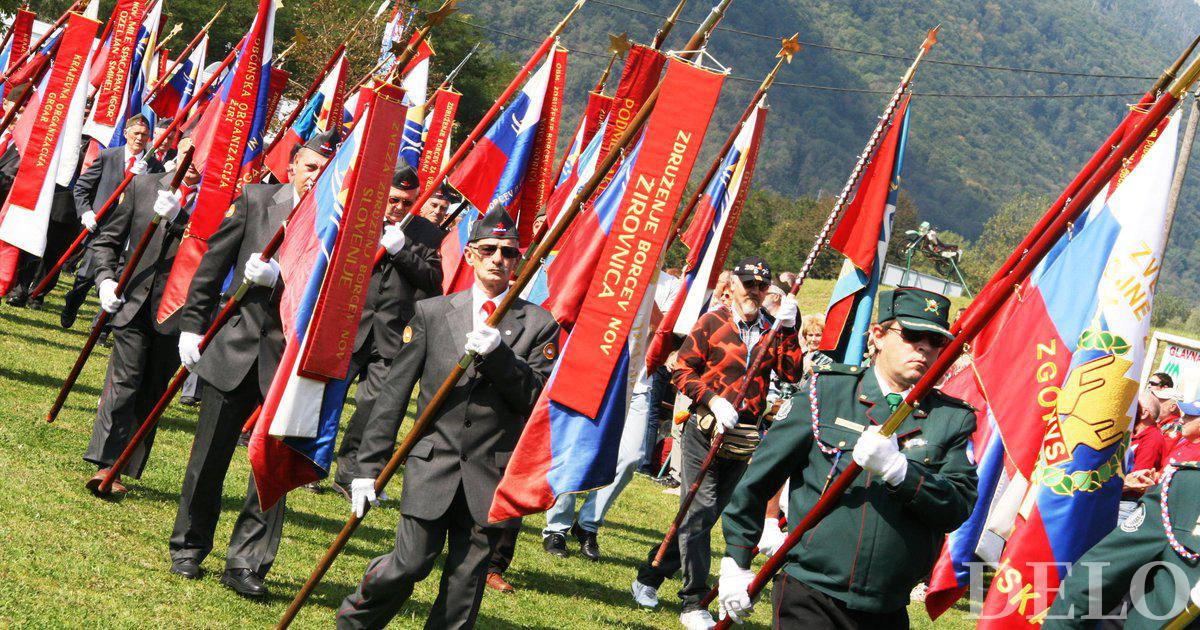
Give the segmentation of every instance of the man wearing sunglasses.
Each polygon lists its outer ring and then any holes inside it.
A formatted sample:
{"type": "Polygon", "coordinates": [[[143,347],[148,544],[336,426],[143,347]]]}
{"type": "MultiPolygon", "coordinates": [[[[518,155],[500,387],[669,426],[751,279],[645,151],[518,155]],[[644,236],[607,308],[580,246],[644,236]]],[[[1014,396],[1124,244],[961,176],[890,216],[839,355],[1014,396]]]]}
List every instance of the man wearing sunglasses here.
{"type": "Polygon", "coordinates": [[[722,611],[739,624],[753,608],[747,592],[754,573],[750,570],[754,547],[761,537],[767,502],[786,480],[790,482],[788,523],[799,523],[833,480],[854,461],[864,470],[819,525],[808,532],[790,552],[772,588],[776,627],[909,628],[906,607],[913,587],[930,572],[945,534],[957,528],[969,515],[975,501],[977,479],[966,450],[976,422],[973,410],[965,403],[933,390],[890,438],[880,436],[879,429],[952,338],[948,330],[949,301],[941,295],[919,289],[904,287],[879,294],[878,318],[867,333],[877,351],[871,365],[819,365],[808,390],[785,403],[757,451],[723,516],[726,550],[720,569],[719,598],[722,611]]]}
{"type": "Polygon", "coordinates": [[[504,527],[490,525],[487,518],[492,498],[525,423],[557,357],[558,325],[547,310],[517,298],[494,328],[489,322],[498,305],[505,300],[519,257],[516,225],[503,208],[496,208],[472,224],[465,258],[474,271],[474,284],[469,290],[417,302],[414,316],[401,334],[403,343],[368,420],[358,458],[358,476],[351,485],[353,511],[362,515],[368,503],[377,504],[373,484],[392,453],[388,445],[397,435],[415,385],[420,384],[416,413],[422,413],[466,351],[473,359],[406,460],[395,549],[369,562],[358,589],[343,601],[336,621],[339,628],[374,628],[386,625],[410,596],[416,583],[429,575],[448,540],[439,593],[425,624],[425,628],[473,628],[483,593],[489,559],[504,527]]]}
{"type": "Polygon", "coordinates": [[[688,488],[696,478],[716,433],[724,434],[722,446],[697,491],[694,501],[680,524],[677,544],[670,545],[658,567],[652,566],[659,544],[652,545],[630,589],[638,606],[653,607],[658,604],[658,590],[666,579],[682,568],[683,582],[679,595],[681,602],[680,623],[689,630],[704,630],[714,625],[710,612],[699,604],[709,590],[708,579],[711,562],[711,530],[729,500],[760,438],[759,420],[765,411],[769,378],[773,370],[788,382],[798,381],[802,373],[802,356],[798,332],[798,308],[793,297],[784,297],[774,314],[780,329],[773,345],[761,348],[772,323],[761,307],[772,276],[770,267],[760,257],[747,257],[733,268],[728,290],[729,305],[702,315],[680,347],[672,381],[678,389],[692,401],[691,416],[682,427],[682,488],[688,488]],[[754,353],[769,352],[757,373],[747,373],[754,353]],[[747,379],[746,397],[736,409],[733,402],[747,379]]]}
{"type": "MultiPolygon", "coordinates": [[[[360,379],[355,395],[356,407],[341,438],[333,487],[350,499],[349,487],[356,474],[358,453],[364,430],[374,404],[386,382],[390,367],[401,347],[403,330],[413,316],[417,301],[440,295],[443,276],[439,248],[445,232],[422,216],[413,216],[403,231],[398,224],[412,208],[421,190],[416,170],[404,164],[394,172],[380,243],[387,253],[384,261],[374,267],[356,338],[354,350],[347,376],[360,379]]],[[[391,452],[395,436],[390,436],[386,444],[376,447],[391,452]]]]}

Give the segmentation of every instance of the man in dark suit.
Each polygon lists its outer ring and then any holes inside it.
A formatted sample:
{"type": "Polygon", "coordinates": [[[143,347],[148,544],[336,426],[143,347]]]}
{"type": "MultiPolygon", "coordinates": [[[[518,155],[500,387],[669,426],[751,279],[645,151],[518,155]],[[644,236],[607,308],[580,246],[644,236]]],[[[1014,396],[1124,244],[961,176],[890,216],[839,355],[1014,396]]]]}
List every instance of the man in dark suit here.
{"type": "MultiPolygon", "coordinates": [[[[147,174],[135,177],[92,243],[101,307],[111,315],[113,345],[100,404],[84,460],[98,465],[99,470],[86,484],[94,491],[165,390],[179,363],[174,349],[177,343],[178,321],[174,316],[159,324],[154,317],[183,232],[186,226],[201,174],[190,166],[178,191],[171,189],[172,174],[147,174]],[[159,223],[121,296],[116,291],[123,265],[147,228],[156,217],[159,223]]],[[[139,446],[124,471],[138,479],[148,458],[154,436],[152,432],[139,446]]],[[[112,486],[116,493],[128,491],[117,477],[112,486]]]]}
{"type": "MultiPolygon", "coordinates": [[[[179,508],[169,544],[173,572],[191,580],[200,577],[199,565],[212,549],[225,476],[244,423],[262,402],[276,370],[285,344],[279,316],[279,266],[275,260],[263,261],[259,255],[336,149],[332,135],[322,134],[293,149],[289,184],[247,184],[207,243],[209,247],[195,271],[186,302],[180,312],[179,354],[181,361],[201,377],[204,389],[195,436],[182,487],[179,508]],[[225,279],[235,269],[253,286],[242,296],[239,308],[200,357],[199,342],[221,300],[225,279]]],[[[262,580],[273,563],[280,540],[284,509],[283,499],[265,513],[261,509],[253,475],[230,541],[222,583],[246,597],[264,597],[268,591],[262,580]]],[[[239,281],[232,282],[228,292],[236,291],[239,281]]]]}
{"type": "Polygon", "coordinates": [[[389,254],[373,271],[369,292],[362,315],[348,374],[360,378],[355,395],[356,408],[341,439],[334,482],[336,488],[349,498],[349,485],[356,476],[356,464],[363,431],[392,363],[402,344],[402,331],[412,317],[417,301],[441,294],[442,273],[439,247],[445,233],[425,218],[416,215],[402,231],[397,223],[409,212],[419,193],[420,187],[416,171],[405,164],[394,173],[381,243],[389,254]]]}
{"type": "MultiPolygon", "coordinates": [[[[59,202],[58,193],[52,210],[47,250],[37,274],[39,280],[45,276],[71,241],[78,233],[80,225],[94,233],[99,229],[97,214],[124,178],[127,170],[131,170],[135,175],[164,172],[163,165],[153,156],[146,153],[147,144],[150,139],[149,121],[142,114],[136,114],[127,120],[124,132],[125,145],[102,150],[92,164],[80,174],[69,194],[59,202]],[[49,245],[54,234],[60,234],[61,244],[54,253],[49,245]]],[[[73,285],[64,298],[64,307],[59,319],[64,328],[72,327],[79,310],[96,280],[96,268],[93,249],[89,244],[78,265],[73,285]]]]}
{"type": "Polygon", "coordinates": [[[375,404],[359,453],[359,477],[352,482],[352,509],[362,515],[368,503],[376,504],[373,482],[391,454],[390,439],[397,434],[414,387],[420,381],[418,411],[422,413],[466,349],[476,357],[408,457],[400,503],[401,514],[394,551],[371,560],[356,592],[344,599],[337,618],[338,628],[374,628],[386,625],[412,593],[414,585],[428,575],[449,539],[439,593],[425,628],[469,628],[474,626],[483,592],[487,562],[502,529],[488,524],[487,516],[495,490],[557,354],[558,326],[548,311],[517,298],[496,329],[485,323],[507,292],[519,255],[516,226],[503,209],[496,209],[472,225],[466,257],[476,276],[472,289],[418,302],[412,320],[403,333],[404,344],[392,365],[386,387],[375,404]]]}

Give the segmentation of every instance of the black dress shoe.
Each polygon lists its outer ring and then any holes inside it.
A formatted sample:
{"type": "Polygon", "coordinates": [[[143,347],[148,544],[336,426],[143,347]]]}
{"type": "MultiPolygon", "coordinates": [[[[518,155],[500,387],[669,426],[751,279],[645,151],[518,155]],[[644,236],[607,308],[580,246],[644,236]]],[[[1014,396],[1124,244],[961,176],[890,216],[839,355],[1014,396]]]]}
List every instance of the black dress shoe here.
{"type": "Polygon", "coordinates": [[[201,569],[195,558],[179,558],[172,561],[170,572],[190,580],[200,579],[201,574],[201,569]]]}
{"type": "Polygon", "coordinates": [[[239,594],[247,597],[258,598],[264,597],[268,594],[268,590],[261,578],[249,569],[226,569],[221,578],[221,582],[239,594]]]}
{"type": "Polygon", "coordinates": [[[566,544],[566,537],[559,533],[553,533],[543,537],[543,546],[545,551],[551,555],[561,558],[565,558],[569,555],[566,544]]]}
{"type": "Polygon", "coordinates": [[[570,530],[572,535],[579,541],[581,554],[586,558],[593,561],[598,561],[600,558],[600,550],[597,539],[597,534],[584,529],[576,522],[570,530]]]}
{"type": "Polygon", "coordinates": [[[28,299],[28,291],[22,286],[16,286],[7,294],[7,305],[18,308],[22,308],[26,306],[28,299]]]}
{"type": "Polygon", "coordinates": [[[27,304],[27,308],[32,310],[39,311],[43,309],[44,305],[43,298],[39,297],[38,298],[30,299],[27,304]]]}
{"type": "Polygon", "coordinates": [[[341,494],[346,500],[351,500],[352,496],[350,489],[350,482],[343,483],[335,480],[331,484],[332,488],[341,494]]]}

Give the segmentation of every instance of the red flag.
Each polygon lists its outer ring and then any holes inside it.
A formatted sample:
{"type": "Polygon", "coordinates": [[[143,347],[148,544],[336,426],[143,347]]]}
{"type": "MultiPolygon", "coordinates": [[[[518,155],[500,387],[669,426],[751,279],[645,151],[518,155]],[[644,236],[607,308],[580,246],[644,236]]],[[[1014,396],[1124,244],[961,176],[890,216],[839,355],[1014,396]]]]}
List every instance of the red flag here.
{"type": "Polygon", "coordinates": [[[596,416],[644,295],[657,268],[661,252],[718,97],[725,76],[675,60],[669,65],[654,112],[647,122],[638,158],[593,274],[572,333],[571,343],[566,346],[556,368],[559,374],[573,374],[579,378],[557,379],[549,394],[554,401],[591,417],[596,416]]]}
{"type": "Polygon", "coordinates": [[[216,230],[240,190],[242,168],[255,160],[262,150],[261,137],[266,125],[267,98],[269,93],[269,69],[272,56],[275,10],[275,0],[260,0],[258,12],[249,32],[243,43],[232,73],[224,81],[210,105],[216,108],[216,127],[204,164],[202,181],[192,215],[180,245],[157,312],[157,320],[162,323],[183,305],[195,270],[207,248],[207,240],[216,230]]]}
{"type": "Polygon", "coordinates": [[[517,218],[519,241],[522,245],[528,245],[532,238],[532,227],[536,216],[548,199],[555,183],[552,179],[554,167],[555,149],[561,124],[561,115],[565,82],[567,51],[557,47],[553,53],[550,79],[543,102],[542,123],[539,127],[532,155],[528,164],[519,202],[509,209],[511,215],[517,218]]]}
{"type": "MultiPolygon", "coordinates": [[[[602,162],[625,130],[658,83],[658,79],[666,62],[666,57],[661,52],[639,44],[634,44],[629,51],[609,112],[608,121],[598,160],[602,162]]],[[[593,200],[606,188],[616,169],[611,169],[593,195],[593,200]]]]}
{"type": "Polygon", "coordinates": [[[8,71],[16,61],[27,52],[32,40],[32,27],[36,14],[23,8],[18,10],[12,27],[13,31],[11,49],[8,60],[8,66],[2,70],[8,71]]]}
{"type": "Polygon", "coordinates": [[[36,113],[15,179],[0,214],[0,239],[40,257],[44,250],[51,201],[63,134],[77,86],[86,79],[83,75],[93,39],[100,23],[78,14],[70,14],[54,56],[54,61],[44,85],[39,91],[40,100],[36,107],[28,110],[36,113]]]}
{"type": "Polygon", "coordinates": [[[448,150],[461,95],[451,89],[439,88],[433,100],[433,111],[429,128],[426,133],[424,148],[418,171],[418,175],[423,191],[429,181],[439,173],[448,150]]]}
{"type": "Polygon", "coordinates": [[[112,28],[102,68],[97,75],[99,79],[98,88],[92,109],[91,122],[110,127],[115,127],[123,110],[139,28],[150,3],[148,0],[118,0],[110,21],[112,28]]]}

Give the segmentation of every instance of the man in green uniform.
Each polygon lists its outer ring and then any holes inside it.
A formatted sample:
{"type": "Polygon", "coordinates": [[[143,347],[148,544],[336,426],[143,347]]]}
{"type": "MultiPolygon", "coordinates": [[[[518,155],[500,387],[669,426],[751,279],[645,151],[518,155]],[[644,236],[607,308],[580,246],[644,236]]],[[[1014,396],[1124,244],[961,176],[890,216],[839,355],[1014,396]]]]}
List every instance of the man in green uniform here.
{"type": "MultiPolygon", "coordinates": [[[[1124,629],[1159,628],[1182,611],[1189,601],[1189,592],[1200,580],[1200,480],[1200,462],[1174,463],[1165,469],[1161,483],[1146,493],[1129,516],[1079,559],[1062,584],[1043,624],[1044,630],[1091,627],[1100,616],[1116,609],[1126,595],[1130,598],[1119,614],[1125,617],[1124,629]]],[[[1187,627],[1200,627],[1195,621],[1187,627]]]]}
{"type": "Polygon", "coordinates": [[[892,437],[880,437],[878,429],[952,338],[948,330],[949,301],[941,295],[905,286],[879,295],[879,321],[867,332],[877,352],[871,366],[829,365],[818,367],[807,392],[796,395],[777,415],[781,418],[765,436],[722,518],[727,548],[720,569],[719,596],[722,612],[739,623],[753,608],[747,591],[754,574],[750,569],[754,548],[761,537],[767,501],[790,479],[788,522],[799,523],[829,483],[854,460],[864,469],[830,513],[792,549],[773,587],[775,627],[830,628],[908,628],[907,611],[910,591],[931,569],[944,536],[966,520],[976,499],[976,475],[967,454],[968,441],[975,428],[975,416],[968,404],[935,391],[920,402],[892,437]]]}

